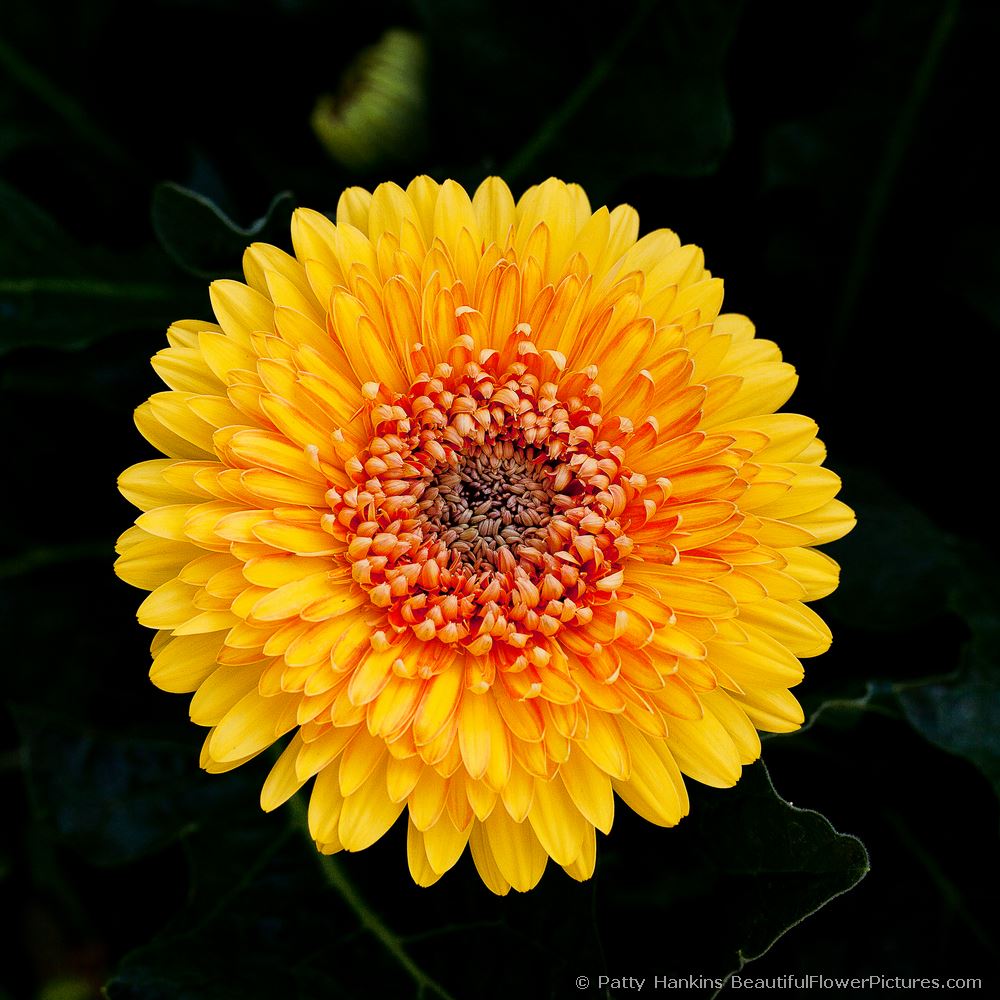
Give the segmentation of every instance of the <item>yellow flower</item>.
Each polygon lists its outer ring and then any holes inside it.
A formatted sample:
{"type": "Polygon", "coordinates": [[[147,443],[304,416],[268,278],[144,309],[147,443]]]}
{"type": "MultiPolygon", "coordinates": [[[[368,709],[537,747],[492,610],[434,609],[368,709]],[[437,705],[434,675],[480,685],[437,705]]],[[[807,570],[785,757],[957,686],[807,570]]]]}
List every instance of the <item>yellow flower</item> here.
{"type": "Polygon", "coordinates": [[[795,372],[742,315],[720,313],[723,283],[704,269],[702,251],[661,228],[638,239],[638,215],[628,206],[592,211],[583,189],[551,178],[515,200],[501,179],[487,179],[471,197],[455,182],[418,177],[408,185],[345,190],[334,222],[303,208],[293,218],[294,257],[259,243],[244,254],[246,284],[219,280],[210,287],[217,323],[186,320],[175,324],[152,364],[169,388],[137,408],[136,425],[165,458],[140,463],[121,475],[120,491],[144,512],[120,540],[119,576],[151,592],[138,611],[139,622],[154,629],[152,681],[169,692],[193,692],[191,720],[209,728],[201,764],[212,773],[232,769],[293,732],[262,790],[263,809],[275,809],[312,777],[309,826],[321,851],[361,850],[375,842],[408,810],[408,867],[419,885],[433,884],[469,848],[482,879],[497,894],[534,887],[550,857],[578,880],[594,872],[595,830],[610,831],[617,798],[652,823],[672,827],[689,811],[683,776],[729,787],[761,752],[757,731],[791,732],[804,717],[789,689],[803,678],[800,658],[826,651],[831,633],[807,604],[837,586],[838,566],[814,547],[843,535],[854,523],[810,418],[777,412],[796,386],[795,372]]]}

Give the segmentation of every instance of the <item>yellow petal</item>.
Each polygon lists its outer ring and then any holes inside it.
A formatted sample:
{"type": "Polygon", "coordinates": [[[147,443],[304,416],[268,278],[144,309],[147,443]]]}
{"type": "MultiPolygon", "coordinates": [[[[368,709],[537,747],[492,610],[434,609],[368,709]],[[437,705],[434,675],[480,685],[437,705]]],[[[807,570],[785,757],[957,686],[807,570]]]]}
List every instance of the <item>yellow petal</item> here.
{"type": "Polygon", "coordinates": [[[151,414],[169,431],[198,448],[206,455],[214,455],[213,438],[215,427],[195,413],[190,404],[198,397],[191,393],[173,391],[153,394],[149,400],[151,414]]]}
{"type": "Polygon", "coordinates": [[[262,788],[260,798],[261,808],[266,812],[272,811],[285,802],[301,788],[305,779],[299,779],[296,773],[296,758],[303,744],[299,733],[295,733],[271,769],[262,788]]]}
{"type": "Polygon", "coordinates": [[[228,337],[244,347],[249,346],[251,333],[258,331],[273,332],[273,305],[269,299],[240,282],[224,279],[212,282],[209,289],[213,310],[220,325],[228,337]]]}
{"type": "Polygon", "coordinates": [[[168,540],[142,532],[143,539],[128,546],[115,564],[115,572],[122,579],[133,586],[152,591],[170,581],[180,573],[185,565],[202,551],[185,541],[168,540]]]}
{"type": "Polygon", "coordinates": [[[205,634],[172,638],[155,656],[150,671],[150,679],[160,689],[175,693],[185,693],[197,690],[202,683],[217,667],[216,659],[222,646],[222,637],[217,634],[205,634]]]}
{"type": "Polygon", "coordinates": [[[261,672],[258,665],[241,665],[237,666],[221,666],[211,673],[200,686],[192,699],[190,706],[190,716],[192,721],[199,725],[206,726],[215,726],[231,708],[250,691],[256,689],[261,672]]]}
{"type": "Polygon", "coordinates": [[[260,598],[252,607],[250,617],[257,622],[281,621],[299,615],[303,610],[316,602],[341,593],[346,597],[349,593],[347,588],[341,587],[332,582],[330,573],[324,571],[307,576],[284,585],[260,598]]]}
{"type": "MultiPolygon", "coordinates": [[[[683,802],[673,776],[661,757],[653,748],[661,742],[648,737],[630,725],[624,723],[623,728],[627,739],[632,765],[628,780],[623,781],[613,780],[614,790],[633,811],[654,824],[667,827],[675,825],[684,814],[683,802]]],[[[671,733],[674,728],[671,720],[671,733]]]]}
{"type": "Polygon", "coordinates": [[[275,432],[253,429],[239,430],[229,438],[225,449],[244,469],[259,467],[314,483],[325,484],[326,480],[323,474],[315,469],[308,457],[304,447],[293,444],[275,432]]]}
{"type": "Polygon", "coordinates": [[[443,778],[433,767],[425,767],[409,797],[408,804],[411,819],[419,830],[427,830],[438,821],[445,807],[449,790],[448,779],[443,778]]]}
{"type": "Polygon", "coordinates": [[[471,821],[463,830],[456,829],[446,813],[438,822],[423,832],[423,843],[426,856],[432,870],[439,875],[451,869],[457,862],[463,853],[468,842],[472,827],[471,821]]]}
{"type": "Polygon", "coordinates": [[[717,688],[712,691],[702,693],[700,697],[706,710],[711,712],[723,726],[731,738],[739,754],[741,764],[751,764],[760,757],[761,745],[757,732],[747,715],[726,691],[717,688]]]}
{"type": "Polygon", "coordinates": [[[415,714],[413,728],[414,738],[418,746],[430,743],[435,737],[441,733],[455,715],[461,697],[464,678],[464,669],[460,663],[455,662],[447,669],[433,677],[428,683],[415,714]]]}
{"type": "Polygon", "coordinates": [[[769,362],[748,367],[742,374],[743,383],[733,398],[710,414],[706,413],[702,429],[714,428],[718,425],[744,417],[772,413],[783,405],[793,393],[798,379],[793,367],[783,362],[769,362]]]}
{"type": "Polygon", "coordinates": [[[544,222],[549,231],[551,241],[545,278],[550,282],[559,277],[577,235],[577,208],[574,197],[565,183],[555,178],[549,178],[541,184],[531,187],[523,195],[516,205],[518,230],[516,246],[520,255],[523,251],[527,238],[538,224],[544,222]]]}
{"type": "Polygon", "coordinates": [[[534,796],[528,815],[529,822],[544,850],[560,865],[570,864],[577,858],[583,837],[586,821],[568,793],[564,784],[558,778],[551,780],[537,779],[535,783],[534,796]]]}
{"type": "Polygon", "coordinates": [[[472,857],[478,873],[489,890],[497,895],[504,896],[510,891],[510,884],[502,874],[493,853],[482,824],[476,821],[472,826],[469,842],[472,857]]]}
{"type": "Polygon", "coordinates": [[[357,790],[345,798],[338,827],[339,840],[347,851],[358,851],[369,847],[388,831],[403,810],[405,804],[393,802],[388,794],[386,784],[386,762],[384,756],[374,772],[357,790]]]}
{"type": "Polygon", "coordinates": [[[611,831],[614,813],[614,797],[610,779],[607,774],[591,762],[589,758],[578,750],[574,750],[567,761],[560,765],[559,776],[574,803],[584,817],[592,824],[606,834],[611,831]]]}
{"type": "Polygon", "coordinates": [[[440,238],[455,256],[457,252],[460,234],[463,229],[469,232],[476,247],[481,246],[482,236],[478,220],[472,202],[464,188],[452,180],[446,180],[440,187],[434,211],[433,235],[440,238]]]}
{"type": "Polygon", "coordinates": [[[736,783],[741,773],[740,755],[730,735],[714,715],[707,711],[699,720],[672,718],[670,724],[669,747],[681,771],[698,781],[716,787],[728,787],[736,783]]]}
{"type": "Polygon", "coordinates": [[[473,197],[473,207],[486,245],[493,242],[501,246],[505,244],[510,227],[515,224],[515,203],[512,193],[504,181],[498,177],[489,177],[480,184],[473,197]]]}
{"type": "Polygon", "coordinates": [[[804,720],[804,715],[801,707],[791,692],[783,689],[762,689],[732,694],[733,700],[741,706],[749,718],[758,729],[766,732],[785,733],[794,731],[800,727],[804,720]]]}
{"type": "Polygon", "coordinates": [[[344,802],[337,777],[336,768],[328,768],[317,775],[310,797],[308,812],[308,822],[310,833],[317,842],[324,843],[339,841],[338,830],[340,818],[344,802]]]}
{"type": "Polygon", "coordinates": [[[759,641],[775,640],[797,656],[814,656],[826,651],[830,645],[832,638],[829,628],[816,613],[806,605],[796,601],[780,602],[770,598],[742,607],[739,621],[747,627],[752,636],[758,636],[757,630],[765,634],[759,641]]]}
{"type": "Polygon", "coordinates": [[[821,507],[806,514],[800,514],[794,518],[794,525],[811,533],[814,543],[821,544],[836,540],[849,532],[857,522],[854,512],[845,504],[838,500],[832,500],[821,507]]]}
{"type": "Polygon", "coordinates": [[[204,459],[208,453],[204,449],[166,427],[160,418],[154,412],[152,403],[148,401],[138,406],[134,414],[134,420],[137,428],[144,438],[159,451],[170,458],[195,460],[204,459]]]}
{"type": "Polygon", "coordinates": [[[416,218],[416,212],[406,192],[394,182],[385,182],[377,186],[372,194],[368,209],[367,227],[357,227],[363,232],[367,231],[369,239],[376,245],[380,236],[387,232],[398,237],[402,231],[404,220],[416,218]]]}
{"type": "MultiPolygon", "coordinates": [[[[299,208],[293,213],[291,227],[291,236],[296,258],[304,264],[309,275],[308,261],[316,261],[340,280],[344,280],[334,250],[336,235],[336,227],[327,218],[318,212],[309,209],[299,208]]],[[[321,306],[326,304],[328,294],[323,294],[314,284],[313,289],[321,306]]]]}
{"type": "Polygon", "coordinates": [[[163,477],[163,471],[177,464],[169,459],[155,459],[136,464],[127,469],[118,477],[118,490],[134,505],[144,511],[167,505],[190,503],[195,500],[203,499],[201,492],[193,493],[167,482],[163,477]]]}
{"type": "Polygon", "coordinates": [[[407,858],[410,874],[416,884],[422,887],[427,887],[434,884],[441,877],[439,873],[434,871],[428,860],[424,846],[424,835],[415,827],[411,820],[408,824],[407,841],[407,858]]]}
{"type": "Polygon", "coordinates": [[[268,746],[291,729],[295,723],[294,716],[290,718],[283,712],[294,700],[294,696],[281,694],[270,698],[262,696],[257,689],[253,689],[231,708],[216,726],[210,745],[211,756],[217,761],[224,762],[251,755],[268,746]]]}
{"type": "Polygon", "coordinates": [[[516,824],[504,809],[495,809],[483,825],[493,857],[502,876],[517,891],[526,892],[535,886],[541,878],[548,860],[548,855],[528,823],[516,824]]]}
{"type": "Polygon", "coordinates": [[[353,672],[348,688],[348,696],[354,705],[364,705],[374,700],[381,692],[393,677],[392,668],[394,661],[400,656],[401,647],[391,646],[383,650],[370,649],[364,656],[360,664],[353,672]]]}
{"type": "Polygon", "coordinates": [[[269,520],[256,524],[252,529],[254,537],[264,543],[287,552],[306,557],[317,557],[336,554],[344,550],[345,545],[317,526],[295,524],[273,520],[269,520]]]}
{"type": "Polygon", "coordinates": [[[478,694],[465,690],[458,711],[458,737],[463,760],[470,776],[476,779],[483,777],[489,764],[491,749],[491,728],[489,724],[489,703],[493,697],[490,693],[478,694]]]}
{"type": "Polygon", "coordinates": [[[385,760],[387,749],[384,741],[373,738],[365,730],[359,730],[353,739],[348,742],[341,757],[339,768],[341,790],[345,797],[351,796],[368,781],[373,780],[376,773],[382,773],[382,783],[385,787],[385,760]]]}
{"type": "Polygon", "coordinates": [[[572,864],[563,866],[565,871],[573,878],[578,881],[585,881],[592,877],[596,866],[596,835],[593,827],[588,827],[578,858],[572,864]]]}
{"type": "Polygon", "coordinates": [[[787,463],[785,467],[794,473],[794,477],[788,484],[790,488],[783,496],[765,505],[755,508],[756,513],[771,518],[788,519],[820,509],[839,492],[841,485],[840,478],[830,470],[819,466],[795,463],[787,463]]]}
{"type": "Polygon", "coordinates": [[[339,774],[339,767],[332,766],[347,745],[358,732],[354,727],[343,727],[333,726],[328,728],[318,737],[302,744],[297,751],[295,763],[296,778],[302,782],[322,771],[329,771],[339,774]]]}
{"type": "Polygon", "coordinates": [[[209,367],[200,351],[195,347],[189,348],[167,348],[157,353],[151,361],[152,366],[161,379],[172,389],[197,393],[218,394],[224,390],[223,384],[209,367]]]}
{"type": "Polygon", "coordinates": [[[750,642],[738,645],[716,642],[709,643],[709,664],[717,664],[744,688],[760,685],[768,687],[791,687],[802,681],[803,669],[798,659],[773,636],[763,629],[753,629],[750,642]]]}
{"type": "Polygon", "coordinates": [[[831,594],[837,587],[839,582],[840,568],[837,562],[822,552],[810,548],[797,547],[783,550],[782,554],[788,562],[785,571],[804,587],[806,600],[816,600],[831,594]]]}
{"type": "Polygon", "coordinates": [[[375,700],[369,705],[367,716],[369,729],[372,734],[387,738],[397,733],[411,721],[424,690],[425,682],[421,679],[413,679],[394,677],[383,689],[375,700]]]}
{"type": "Polygon", "coordinates": [[[586,755],[603,771],[611,777],[623,780],[627,778],[630,770],[630,752],[621,728],[614,717],[598,711],[590,712],[589,723],[589,731],[586,739],[581,741],[579,745],[586,755]]]}
{"type": "Polygon", "coordinates": [[[526,819],[531,806],[534,793],[534,780],[518,763],[513,763],[508,781],[501,789],[501,796],[504,806],[514,822],[520,824],[526,819]]]}
{"type": "Polygon", "coordinates": [[[372,200],[372,194],[363,188],[355,186],[344,189],[338,201],[336,215],[337,225],[346,224],[351,225],[363,232],[368,232],[368,219],[369,211],[372,200]]]}
{"type": "Polygon", "coordinates": [[[152,628],[174,629],[199,613],[191,601],[197,589],[174,578],[162,584],[152,591],[139,607],[137,615],[140,624],[152,628]]]}
{"type": "Polygon", "coordinates": [[[387,791],[391,799],[395,802],[405,802],[414,788],[426,766],[419,756],[404,757],[400,758],[393,756],[390,748],[390,755],[387,760],[387,791]]]}

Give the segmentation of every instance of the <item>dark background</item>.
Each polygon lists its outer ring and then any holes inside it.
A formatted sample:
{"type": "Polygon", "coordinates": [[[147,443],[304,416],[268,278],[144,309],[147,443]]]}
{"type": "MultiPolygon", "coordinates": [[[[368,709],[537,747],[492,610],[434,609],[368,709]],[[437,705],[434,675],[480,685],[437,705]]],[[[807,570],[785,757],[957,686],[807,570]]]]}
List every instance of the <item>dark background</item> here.
{"type": "Polygon", "coordinates": [[[598,995],[574,986],[575,976],[725,975],[780,941],[743,973],[975,977],[996,988],[1000,718],[995,413],[1000,229],[990,145],[995,130],[998,5],[951,1],[827,5],[683,0],[625,6],[416,0],[349,6],[315,0],[8,3],[0,43],[0,326],[5,523],[0,561],[5,719],[1,756],[0,889],[12,927],[4,936],[0,997],[69,1000],[136,998],[309,997],[418,994],[418,985],[331,887],[285,811],[265,818],[255,804],[266,761],[214,778],[196,770],[200,734],[187,722],[185,700],[155,691],[147,680],[148,637],[132,617],[141,596],[112,575],[113,541],[135,515],[113,486],[120,469],[153,455],[132,427],[131,409],[161,386],[147,364],[171,319],[210,316],[206,279],[237,267],[242,246],[260,236],[285,245],[290,205],[331,212],[343,187],[428,173],[472,186],[498,172],[518,191],[552,174],[583,183],[594,205],[630,202],[647,230],[665,225],[705,248],[709,268],[726,279],[726,308],[748,314],[802,375],[790,408],[816,417],[860,526],[829,551],[843,563],[842,588],[819,608],[834,628],[834,649],[808,667],[799,695],[811,720],[806,731],[764,745],[776,796],[758,764],[734,791],[694,789],[692,815],[675,830],[654,829],[621,808],[611,837],[599,844],[597,878],[580,886],[551,869],[535,892],[498,901],[484,890],[467,858],[430,891],[411,886],[401,828],[340,866],[422,969],[456,997],[598,995]],[[311,106],[390,25],[420,31],[429,47],[424,139],[363,173],[338,167],[309,130],[311,106]],[[170,180],[216,202],[232,225],[175,189],[153,192],[170,180]],[[285,190],[256,237],[246,231],[285,190]]]}

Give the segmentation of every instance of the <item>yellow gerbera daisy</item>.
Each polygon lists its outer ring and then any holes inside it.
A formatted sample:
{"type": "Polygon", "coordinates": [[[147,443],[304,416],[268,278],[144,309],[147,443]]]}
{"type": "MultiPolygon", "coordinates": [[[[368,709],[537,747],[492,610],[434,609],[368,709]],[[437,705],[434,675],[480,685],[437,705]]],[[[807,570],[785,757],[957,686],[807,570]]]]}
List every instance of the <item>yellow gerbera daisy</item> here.
{"type": "Polygon", "coordinates": [[[139,463],[121,475],[121,492],[144,512],[119,541],[118,575],[151,592],[137,612],[140,623],[154,629],[152,681],[169,692],[192,692],[191,719],[209,729],[201,765],[213,773],[237,767],[292,731],[262,790],[262,808],[273,810],[313,777],[308,825],[321,851],[362,850],[408,812],[408,863],[415,882],[429,886],[456,863],[468,845],[482,880],[497,894],[534,887],[550,857],[576,879],[589,878],[595,865],[595,829],[611,830],[615,796],[652,823],[671,827],[689,811],[683,775],[714,786],[731,786],[761,751],[757,731],[794,731],[804,717],[789,689],[804,676],[799,658],[821,654],[831,642],[828,628],[806,604],[836,588],[838,566],[814,547],[843,535],[854,524],[809,417],[776,413],[794,390],[796,373],[742,315],[720,314],[723,283],[704,268],[702,251],[662,229],[638,238],[639,217],[630,206],[592,211],[582,188],[550,178],[515,201],[504,182],[491,177],[470,197],[458,183],[418,177],[408,185],[345,190],[334,222],[302,208],[291,225],[295,256],[258,243],[244,254],[245,283],[216,281],[210,291],[217,322],[178,321],[152,365],[171,390],[155,394],[135,412],[138,429],[166,458],[139,463]]]}

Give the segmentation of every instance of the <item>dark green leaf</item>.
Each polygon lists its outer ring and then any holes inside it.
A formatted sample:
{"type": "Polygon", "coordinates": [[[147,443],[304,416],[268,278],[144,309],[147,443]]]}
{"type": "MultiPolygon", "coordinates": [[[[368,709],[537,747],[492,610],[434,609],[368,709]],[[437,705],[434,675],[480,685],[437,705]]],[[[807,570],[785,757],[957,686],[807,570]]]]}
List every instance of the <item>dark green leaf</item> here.
{"type": "Polygon", "coordinates": [[[985,553],[960,544],[874,476],[851,474],[847,479],[849,497],[858,514],[858,527],[836,547],[843,571],[840,588],[829,602],[837,617],[863,628],[883,630],[914,626],[952,611],[963,619],[972,634],[958,661],[932,657],[915,663],[904,682],[876,682],[861,699],[824,701],[813,715],[814,721],[822,715],[824,724],[860,711],[901,712],[913,727],[932,743],[975,764],[1000,795],[1000,596],[995,565],[985,553]]]}
{"type": "Polygon", "coordinates": [[[610,177],[620,183],[624,173],[693,177],[715,172],[732,139],[732,125],[724,79],[724,61],[742,9],[742,3],[681,2],[655,6],[586,109],[567,129],[558,146],[558,160],[552,165],[560,177],[610,177]]]}
{"type": "Polygon", "coordinates": [[[964,676],[952,683],[927,685],[901,692],[899,698],[907,718],[915,728],[933,743],[950,752],[966,758],[980,769],[993,786],[995,792],[1000,796],[1000,687],[995,676],[964,676]]]}
{"type": "Polygon", "coordinates": [[[842,567],[840,586],[828,602],[837,617],[853,625],[872,630],[889,630],[917,623],[947,610],[949,594],[958,573],[958,560],[954,540],[934,524],[929,518],[877,476],[853,469],[844,473],[844,496],[857,513],[857,527],[837,544],[834,553],[842,567]]]}
{"type": "Polygon", "coordinates": [[[110,1000],[272,1000],[276,997],[350,997],[375,994],[405,996],[407,980],[372,939],[357,939],[358,921],[321,878],[315,848],[287,824],[288,815],[264,816],[253,799],[234,804],[229,814],[185,839],[192,875],[191,901],[153,941],[126,956],[105,989],[110,1000]]]}
{"type": "Polygon", "coordinates": [[[870,870],[866,849],[856,837],[838,832],[821,813],[797,807],[780,798],[762,762],[746,770],[736,788],[699,795],[690,817],[677,829],[668,858],[659,869],[644,872],[643,882],[636,878],[606,880],[603,893],[624,920],[625,914],[646,911],[646,919],[662,922],[665,913],[679,913],[686,903],[710,895],[719,901],[711,928],[697,932],[712,939],[708,943],[691,933],[692,940],[680,942],[679,955],[666,958],[665,965],[680,975],[696,966],[712,977],[725,976],[766,953],[783,935],[832,900],[854,887],[870,870]],[[691,962],[691,953],[698,953],[701,964],[691,962]]]}
{"type": "Polygon", "coordinates": [[[107,735],[39,711],[20,708],[14,712],[21,733],[26,773],[39,819],[94,864],[123,864],[154,851],[232,807],[233,803],[248,795],[245,778],[220,779],[197,771],[196,749],[190,745],[122,735],[107,735]]]}
{"type": "MultiPolygon", "coordinates": [[[[347,855],[337,862],[361,891],[351,890],[367,912],[381,913],[395,907],[398,937],[416,966],[460,996],[460,984],[476,981],[483,997],[509,997],[528,976],[540,996],[570,993],[576,975],[596,977],[609,968],[639,975],[703,973],[718,980],[767,951],[788,930],[858,882],[868,870],[867,853],[857,838],[838,833],[821,814],[792,806],[777,795],[762,764],[748,770],[736,789],[701,794],[689,819],[669,832],[627,818],[614,843],[602,843],[596,882],[577,884],[551,869],[532,893],[499,899],[488,895],[466,859],[431,892],[410,886],[399,862],[400,840],[370,850],[382,858],[347,855]],[[714,899],[711,928],[677,919],[703,899],[714,899]],[[670,925],[671,949],[654,946],[634,928],[670,925]],[[387,878],[387,858],[399,880],[387,878]]],[[[241,807],[224,826],[200,831],[188,838],[195,883],[192,904],[151,944],[127,957],[106,989],[111,1000],[174,998],[201,1000],[302,994],[323,988],[331,995],[413,995],[413,984],[377,934],[359,933],[358,915],[324,881],[311,846],[296,834],[291,841],[278,816],[262,817],[241,807]]]]}
{"type": "Polygon", "coordinates": [[[859,838],[836,831],[828,819],[816,811],[796,807],[778,794],[762,762],[742,779],[731,801],[721,796],[716,814],[708,808],[700,824],[714,833],[714,854],[723,861],[724,871],[741,882],[745,890],[744,905],[738,907],[741,932],[738,950],[740,965],[762,956],[788,931],[836,897],[856,886],[869,871],[869,858],[859,838]]]}
{"type": "Polygon", "coordinates": [[[289,192],[282,192],[273,199],[265,215],[246,228],[239,227],[209,199],[191,190],[167,181],[154,190],[152,205],[152,223],[159,241],[176,263],[193,275],[208,279],[239,275],[239,265],[244,251],[251,242],[265,242],[282,246],[288,242],[289,224],[295,200],[289,192]]]}
{"type": "Polygon", "coordinates": [[[17,347],[28,346],[75,349],[122,330],[144,327],[164,327],[176,316],[189,311],[194,297],[168,282],[113,280],[93,278],[70,279],[58,277],[0,280],[0,354],[17,347]]]}
{"type": "Polygon", "coordinates": [[[176,317],[196,308],[202,297],[167,272],[167,261],[159,254],[118,255],[82,246],[61,229],[52,217],[0,180],[0,229],[6,237],[0,243],[0,354],[23,345],[76,349],[121,330],[149,326],[163,327],[176,317]]]}
{"type": "Polygon", "coordinates": [[[17,192],[14,188],[0,180],[0,218],[5,239],[0,241],[0,271],[3,279],[22,278],[35,273],[40,266],[47,266],[63,277],[85,277],[86,265],[81,250],[47,213],[17,192]]]}
{"type": "MultiPolygon", "coordinates": [[[[730,142],[731,122],[724,81],[724,62],[743,4],[682,0],[669,4],[630,2],[613,19],[562,17],[527,3],[501,16],[487,5],[472,5],[456,0],[423,0],[420,5],[431,49],[431,104],[441,132],[462,133],[464,149],[477,150],[490,169],[498,169],[514,187],[552,174],[582,183],[597,204],[626,179],[637,174],[692,176],[713,172],[730,142]],[[526,18],[535,25],[530,33],[522,29],[526,18]],[[502,77],[502,88],[490,82],[502,77]]],[[[482,175],[478,163],[468,169],[482,175]]]]}
{"type": "Polygon", "coordinates": [[[1000,796],[1000,580],[995,563],[981,550],[966,547],[961,550],[961,562],[952,582],[950,604],[965,620],[972,634],[965,646],[955,676],[940,683],[902,687],[898,696],[907,718],[928,740],[950,752],[966,758],[979,768],[1000,796]]]}
{"type": "Polygon", "coordinates": [[[837,616],[869,630],[913,626],[950,612],[960,617],[971,634],[958,659],[926,658],[922,678],[916,669],[902,682],[874,681],[862,698],[824,701],[813,714],[813,721],[823,716],[825,721],[859,711],[902,712],[913,727],[932,743],[975,764],[1000,795],[1000,580],[995,563],[986,552],[951,538],[874,476],[852,474],[847,478],[849,496],[858,513],[858,528],[837,546],[843,570],[840,590],[829,600],[837,616]]]}

